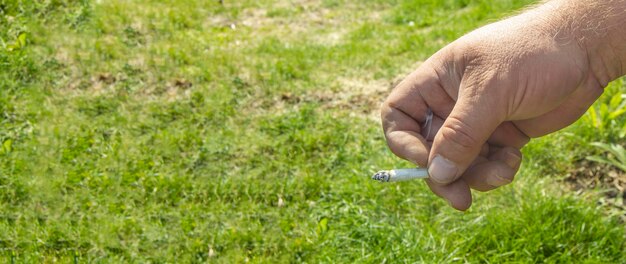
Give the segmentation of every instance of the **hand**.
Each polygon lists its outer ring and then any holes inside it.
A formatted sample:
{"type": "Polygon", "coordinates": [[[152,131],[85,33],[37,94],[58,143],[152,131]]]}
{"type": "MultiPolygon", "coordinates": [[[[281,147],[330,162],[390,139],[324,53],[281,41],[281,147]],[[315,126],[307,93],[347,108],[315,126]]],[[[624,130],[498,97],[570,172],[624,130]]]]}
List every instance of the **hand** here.
{"type": "Polygon", "coordinates": [[[616,77],[615,62],[601,56],[590,57],[589,51],[598,49],[580,35],[584,33],[569,25],[567,21],[576,10],[564,1],[555,1],[524,14],[483,27],[459,39],[436,53],[394,89],[382,107],[382,121],[388,145],[395,154],[422,167],[428,165],[430,177],[427,181],[432,191],[445,199],[456,209],[465,210],[471,206],[470,188],[481,191],[488,191],[511,182],[521,163],[521,148],[533,137],[538,137],[562,129],[577,120],[602,93],[605,86],[616,77]],[[434,114],[431,131],[425,131],[423,125],[429,108],[434,114]]]}

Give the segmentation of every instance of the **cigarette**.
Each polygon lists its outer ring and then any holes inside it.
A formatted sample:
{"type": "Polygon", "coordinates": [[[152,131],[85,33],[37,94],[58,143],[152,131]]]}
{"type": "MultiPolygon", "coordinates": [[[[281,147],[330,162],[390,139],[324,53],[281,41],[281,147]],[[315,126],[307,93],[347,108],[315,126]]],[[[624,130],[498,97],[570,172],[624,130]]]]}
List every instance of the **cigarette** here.
{"type": "Polygon", "coordinates": [[[409,169],[397,169],[386,171],[380,171],[373,175],[371,179],[382,182],[390,182],[407,181],[417,179],[424,179],[429,177],[427,169],[423,168],[413,168],[409,169]]]}

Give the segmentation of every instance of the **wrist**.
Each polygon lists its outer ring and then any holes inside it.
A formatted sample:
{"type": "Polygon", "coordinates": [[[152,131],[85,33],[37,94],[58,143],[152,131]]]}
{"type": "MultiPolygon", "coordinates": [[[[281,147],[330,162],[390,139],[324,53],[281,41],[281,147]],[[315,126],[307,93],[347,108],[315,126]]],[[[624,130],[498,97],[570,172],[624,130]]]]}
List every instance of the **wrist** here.
{"type": "Polygon", "coordinates": [[[610,82],[626,74],[626,0],[592,0],[586,1],[554,0],[546,3],[546,9],[552,12],[559,31],[568,32],[586,54],[587,58],[588,69],[603,87],[610,82]]]}

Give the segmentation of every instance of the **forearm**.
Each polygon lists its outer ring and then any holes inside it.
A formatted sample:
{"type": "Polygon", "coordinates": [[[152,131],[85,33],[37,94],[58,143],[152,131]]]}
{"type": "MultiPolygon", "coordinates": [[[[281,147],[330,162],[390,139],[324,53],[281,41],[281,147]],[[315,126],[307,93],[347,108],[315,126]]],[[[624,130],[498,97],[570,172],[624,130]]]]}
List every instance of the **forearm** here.
{"type": "Polygon", "coordinates": [[[559,30],[570,31],[576,41],[586,50],[588,57],[588,65],[589,69],[595,76],[599,83],[603,85],[626,74],[626,0],[553,0],[546,3],[546,8],[551,9],[557,14],[555,18],[560,25],[559,30]]]}

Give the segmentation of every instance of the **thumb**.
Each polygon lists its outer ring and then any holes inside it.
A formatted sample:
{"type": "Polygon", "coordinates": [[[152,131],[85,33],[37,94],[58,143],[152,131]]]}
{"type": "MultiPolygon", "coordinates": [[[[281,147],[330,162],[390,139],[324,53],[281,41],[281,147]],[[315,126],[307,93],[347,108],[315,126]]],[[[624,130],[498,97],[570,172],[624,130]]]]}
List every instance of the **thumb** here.
{"type": "Polygon", "coordinates": [[[429,158],[429,164],[428,168],[431,179],[435,182],[441,184],[447,184],[452,182],[461,176],[477,156],[480,152],[483,145],[501,122],[504,120],[504,111],[497,111],[500,110],[497,106],[499,100],[493,100],[485,93],[484,89],[474,89],[468,87],[459,90],[463,92],[459,94],[458,99],[452,111],[445,121],[441,128],[435,136],[429,158]]]}

